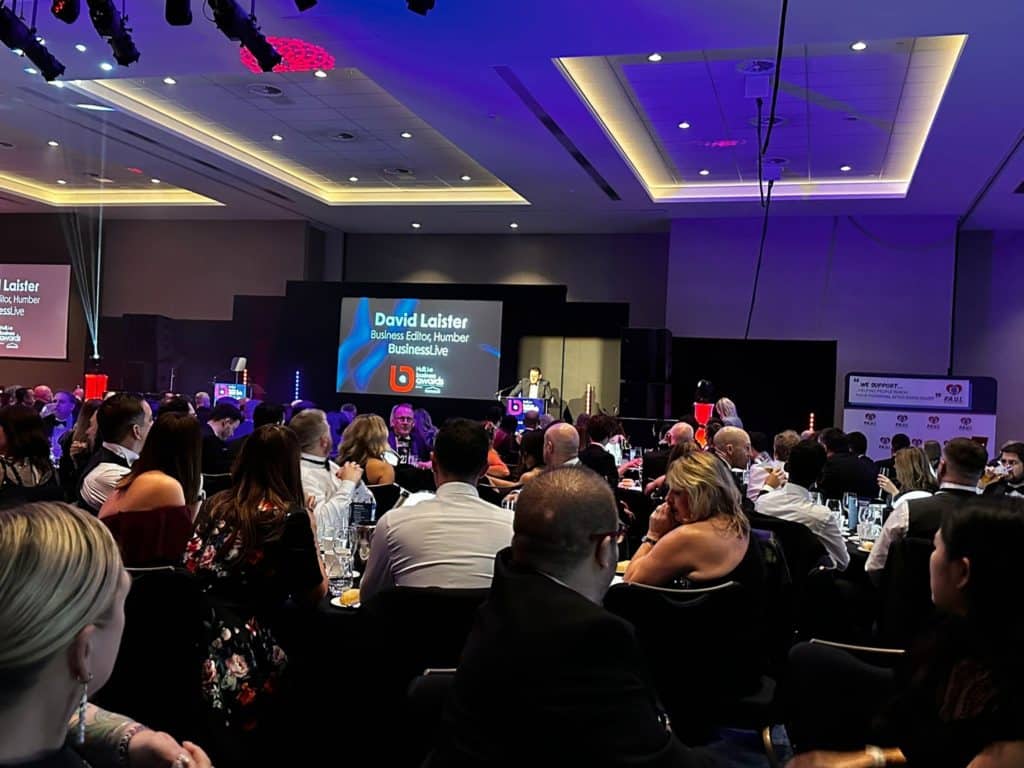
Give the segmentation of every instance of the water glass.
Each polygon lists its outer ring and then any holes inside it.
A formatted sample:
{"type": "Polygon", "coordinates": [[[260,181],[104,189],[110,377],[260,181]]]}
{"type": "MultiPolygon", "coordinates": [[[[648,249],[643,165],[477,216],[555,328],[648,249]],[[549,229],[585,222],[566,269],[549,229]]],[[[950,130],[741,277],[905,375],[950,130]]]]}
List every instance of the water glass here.
{"type": "Polygon", "coordinates": [[[811,492],[811,500],[814,505],[821,506],[823,503],[823,497],[821,493],[817,491],[811,492]]]}
{"type": "Polygon", "coordinates": [[[870,503],[866,500],[858,500],[858,513],[857,518],[858,522],[857,529],[857,536],[863,540],[866,540],[870,529],[871,519],[871,514],[870,503]]]}
{"type": "Polygon", "coordinates": [[[827,499],[826,505],[832,517],[842,529],[845,517],[840,500],[836,499],[827,499]]]}
{"type": "Polygon", "coordinates": [[[885,504],[869,504],[869,518],[865,534],[863,538],[868,541],[873,541],[877,540],[881,533],[883,516],[884,514],[885,504]]]}

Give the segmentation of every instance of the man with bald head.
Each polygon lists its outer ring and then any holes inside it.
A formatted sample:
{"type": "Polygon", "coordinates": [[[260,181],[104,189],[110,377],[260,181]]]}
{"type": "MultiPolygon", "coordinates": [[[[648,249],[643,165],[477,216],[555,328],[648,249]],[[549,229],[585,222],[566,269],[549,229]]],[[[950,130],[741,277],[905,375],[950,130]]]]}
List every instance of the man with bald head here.
{"type": "Polygon", "coordinates": [[[675,446],[687,443],[694,442],[694,431],[692,426],[686,422],[681,421],[674,424],[665,434],[665,445],[646,453],[643,458],[642,477],[650,480],[644,492],[650,494],[663,486],[669,458],[675,446]]]}
{"type": "Polygon", "coordinates": [[[481,608],[462,655],[443,717],[440,738],[430,764],[435,768],[536,764],[540,754],[545,765],[619,765],[687,768],[717,764],[701,750],[690,750],[672,735],[649,680],[633,627],[604,609],[601,604],[615,571],[619,530],[615,499],[603,478],[583,468],[566,467],[545,472],[524,488],[516,505],[512,546],[497,553],[489,598],[481,608]]]}
{"type": "Polygon", "coordinates": [[[574,466],[579,464],[579,434],[573,425],[562,422],[551,425],[545,432],[543,452],[544,466],[549,469],[565,466],[574,466]]]}
{"type": "Polygon", "coordinates": [[[726,426],[718,430],[714,437],[713,444],[715,454],[726,464],[733,476],[741,496],[741,504],[745,512],[754,512],[754,504],[748,496],[745,484],[743,480],[743,474],[749,466],[751,454],[751,442],[748,433],[739,427],[726,426]]]}

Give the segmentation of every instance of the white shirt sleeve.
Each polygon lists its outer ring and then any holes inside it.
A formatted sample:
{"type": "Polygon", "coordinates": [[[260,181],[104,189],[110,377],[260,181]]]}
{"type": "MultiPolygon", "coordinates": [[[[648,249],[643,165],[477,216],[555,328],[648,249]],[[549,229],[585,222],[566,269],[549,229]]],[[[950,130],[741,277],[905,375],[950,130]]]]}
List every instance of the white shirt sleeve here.
{"type": "Polygon", "coordinates": [[[360,582],[360,602],[363,603],[378,592],[393,586],[394,582],[388,537],[389,527],[389,518],[386,514],[376,524],[370,549],[370,555],[360,582]]]}
{"type": "Polygon", "coordinates": [[[314,514],[318,522],[318,528],[323,525],[339,528],[347,526],[349,518],[349,506],[356,483],[347,480],[341,482],[337,489],[331,495],[325,496],[314,494],[315,499],[314,514]]]}
{"type": "Polygon", "coordinates": [[[845,571],[850,561],[850,555],[844,538],[836,521],[829,516],[817,533],[827,552],[839,570],[845,571]]]}
{"type": "Polygon", "coordinates": [[[872,581],[880,580],[881,574],[885,567],[889,551],[893,544],[905,538],[909,525],[909,507],[907,503],[900,503],[894,509],[885,523],[878,538],[875,542],[865,565],[865,569],[871,577],[872,581]]]}
{"type": "Polygon", "coordinates": [[[85,478],[82,483],[81,492],[82,499],[94,509],[99,510],[113,491],[120,479],[129,473],[129,469],[120,465],[112,463],[100,463],[85,478]]]}

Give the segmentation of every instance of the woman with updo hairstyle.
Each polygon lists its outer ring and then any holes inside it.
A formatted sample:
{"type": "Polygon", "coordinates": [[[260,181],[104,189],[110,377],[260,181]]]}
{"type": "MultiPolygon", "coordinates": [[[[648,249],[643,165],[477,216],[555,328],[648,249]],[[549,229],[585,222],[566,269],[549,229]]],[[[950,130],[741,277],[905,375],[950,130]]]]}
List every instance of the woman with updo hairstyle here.
{"type": "Polygon", "coordinates": [[[62,768],[131,762],[133,768],[157,765],[202,768],[211,765],[203,750],[187,742],[180,746],[169,736],[146,730],[142,725],[89,705],[87,699],[106,683],[115,664],[124,624],[124,604],[130,585],[116,545],[105,526],[89,514],[60,503],[41,503],[0,510],[0,734],[0,765],[62,768]]]}
{"type": "Polygon", "coordinates": [[[390,451],[387,425],[381,417],[375,414],[362,414],[355,417],[351,423],[344,430],[339,451],[338,463],[355,462],[363,468],[365,474],[364,481],[368,485],[393,483],[395,478],[395,468],[384,459],[385,454],[390,451]]]}
{"type": "Polygon", "coordinates": [[[742,511],[738,489],[725,464],[713,454],[691,450],[670,463],[666,476],[669,491],[665,502],[651,515],[648,532],[627,568],[624,581],[657,586],[679,584],[701,586],[736,581],[757,592],[764,581],[763,565],[757,543],[751,539],[749,522],[742,511]]]}

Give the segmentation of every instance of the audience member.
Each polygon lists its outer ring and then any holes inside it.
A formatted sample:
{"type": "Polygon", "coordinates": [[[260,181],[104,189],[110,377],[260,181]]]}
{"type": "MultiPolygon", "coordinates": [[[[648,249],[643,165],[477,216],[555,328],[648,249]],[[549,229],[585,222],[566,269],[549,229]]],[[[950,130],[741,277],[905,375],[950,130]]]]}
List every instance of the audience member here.
{"type": "Polygon", "coordinates": [[[916,538],[930,539],[941,526],[945,516],[968,500],[976,497],[978,493],[978,484],[987,460],[986,450],[981,445],[967,438],[954,438],[945,445],[938,471],[939,489],[934,496],[900,503],[893,510],[885,522],[868,558],[865,567],[872,579],[879,582],[892,546],[907,535],[916,538]]]}
{"type": "Polygon", "coordinates": [[[888,469],[890,478],[894,473],[894,458],[896,453],[900,450],[911,447],[911,441],[908,435],[901,433],[897,433],[892,436],[890,444],[891,450],[891,456],[876,462],[876,474],[883,474],[882,469],[888,469]]]}
{"type": "MultiPolygon", "coordinates": [[[[54,402],[54,394],[51,388],[46,385],[38,385],[33,388],[34,405],[37,411],[41,411],[44,407],[54,402]]],[[[47,414],[40,414],[44,416],[47,414]]]]}
{"type": "Polygon", "coordinates": [[[35,396],[32,389],[25,387],[19,387],[15,389],[13,401],[13,405],[21,405],[33,408],[35,407],[35,396]]]}
{"type": "Polygon", "coordinates": [[[363,468],[351,460],[340,467],[328,458],[333,444],[325,412],[318,409],[308,409],[293,417],[289,425],[297,437],[301,453],[300,465],[302,485],[305,496],[313,498],[313,511],[318,537],[322,537],[328,529],[347,528],[349,523],[349,506],[355,487],[363,477],[363,468]]]}
{"type": "Polygon", "coordinates": [[[929,440],[924,442],[923,448],[927,456],[932,471],[933,477],[936,476],[938,465],[941,459],[942,451],[942,446],[937,440],[929,440]]]}
{"type": "Polygon", "coordinates": [[[261,426],[270,425],[283,425],[285,421],[285,410],[282,405],[274,403],[260,401],[253,410],[253,432],[261,426]]]}
{"type": "Polygon", "coordinates": [[[741,507],[739,491],[723,461],[707,452],[692,452],[670,464],[667,472],[668,498],[650,517],[647,534],[632,558],[625,574],[625,581],[659,586],[677,582],[709,585],[734,580],[755,592],[760,590],[764,577],[758,545],[750,536],[750,525],[741,507]]]}
{"type": "Polygon", "coordinates": [[[580,463],[579,454],[579,435],[571,424],[561,422],[553,424],[544,432],[543,463],[546,469],[551,469],[561,466],[573,466],[580,463]]]}
{"type": "Polygon", "coordinates": [[[730,399],[726,397],[722,397],[715,403],[715,414],[724,425],[743,429],[743,423],[738,414],[735,403],[730,399]]]}
{"type": "Polygon", "coordinates": [[[788,481],[784,487],[775,492],[762,495],[756,502],[756,513],[802,524],[815,534],[839,570],[845,570],[849,563],[850,556],[840,527],[826,506],[813,503],[810,490],[826,464],[826,451],[820,444],[812,440],[799,442],[789,450],[786,466],[788,481]]]}
{"type": "Polygon", "coordinates": [[[152,424],[152,412],[149,403],[139,396],[126,394],[114,394],[103,401],[95,415],[101,445],[93,454],[82,471],[79,492],[79,502],[83,507],[96,514],[122,477],[127,474],[133,462],[138,458],[152,424]]]}
{"type": "Polygon", "coordinates": [[[59,390],[51,402],[52,412],[43,416],[43,423],[45,432],[52,445],[59,445],[59,440],[65,431],[73,427],[74,423],[74,413],[79,404],[73,395],[65,390],[59,390]]]}
{"type": "Polygon", "coordinates": [[[167,393],[161,399],[158,405],[155,417],[168,413],[177,413],[187,415],[194,416],[196,412],[194,407],[185,397],[171,393],[167,393]]]}
{"type": "Polygon", "coordinates": [[[65,432],[60,439],[61,454],[58,466],[58,474],[65,500],[71,502],[75,501],[82,471],[97,447],[96,440],[97,427],[96,412],[103,401],[91,398],[83,403],[73,428],[65,432]]]}
{"type": "Polygon", "coordinates": [[[932,496],[938,489],[938,485],[933,475],[926,455],[922,448],[905,448],[897,452],[894,457],[895,480],[883,475],[878,476],[878,486],[892,497],[892,507],[899,503],[932,496]]]}
{"type": "Polygon", "coordinates": [[[201,485],[201,441],[199,424],[191,415],[172,412],[160,415],[154,422],[139,457],[125,476],[121,478],[100,509],[99,516],[111,531],[120,549],[126,567],[147,567],[178,564],[193,529],[193,521],[198,510],[201,485]]]}
{"type": "Polygon", "coordinates": [[[202,473],[212,475],[221,475],[230,473],[234,457],[228,442],[243,419],[237,407],[227,403],[218,403],[211,411],[207,420],[202,426],[202,473]]]}
{"type": "Polygon", "coordinates": [[[63,496],[51,459],[50,446],[45,433],[42,419],[34,408],[22,405],[13,405],[0,410],[0,508],[36,501],[61,501],[63,496]]]}
{"type": "Polygon", "coordinates": [[[716,764],[700,750],[690,750],[675,739],[660,708],[633,627],[600,607],[613,575],[622,533],[612,492],[600,478],[582,469],[566,468],[547,472],[524,489],[516,507],[512,547],[497,554],[489,600],[483,606],[463,652],[444,714],[439,743],[429,763],[434,768],[461,766],[562,765],[629,766],[688,768],[716,764]]]}
{"type": "Polygon", "coordinates": [[[729,471],[740,494],[742,508],[746,511],[753,511],[753,502],[749,499],[743,477],[749,465],[751,453],[751,446],[749,434],[739,427],[729,426],[724,426],[714,432],[709,439],[715,454],[724,464],[729,471]]]}
{"type": "Polygon", "coordinates": [[[986,478],[990,481],[985,484],[984,493],[988,495],[1024,497],[1024,442],[1011,441],[1003,445],[1000,455],[1000,465],[1004,474],[993,476],[986,470],[986,478]]]}
{"type": "Polygon", "coordinates": [[[863,432],[855,431],[847,434],[850,447],[850,452],[864,463],[870,464],[873,470],[875,469],[874,461],[867,455],[868,445],[867,437],[863,432]]]}
{"type": "Polygon", "coordinates": [[[585,432],[589,440],[588,444],[580,450],[578,455],[580,463],[606,478],[612,488],[617,487],[619,479],[618,469],[614,458],[605,447],[617,427],[615,420],[610,416],[602,414],[595,414],[588,420],[585,432]]]}
{"type": "Polygon", "coordinates": [[[486,475],[493,478],[506,479],[510,477],[511,472],[508,466],[493,447],[489,447],[487,455],[487,466],[486,475]]]}
{"type": "Polygon", "coordinates": [[[878,489],[877,478],[878,472],[874,471],[850,452],[849,438],[839,428],[829,428],[819,434],[818,439],[827,452],[827,460],[818,483],[818,489],[825,499],[843,499],[844,494],[851,492],[862,498],[876,498],[878,489]]]}
{"type": "Polygon", "coordinates": [[[369,559],[360,586],[360,599],[364,600],[381,590],[393,586],[460,588],[485,588],[491,584],[495,553],[509,545],[512,538],[512,512],[480,499],[476,484],[487,468],[488,437],[481,424],[465,419],[451,419],[438,431],[434,446],[432,468],[437,488],[436,497],[410,507],[390,510],[377,524],[369,559]]]}
{"type": "Polygon", "coordinates": [[[0,651],[0,763],[5,766],[86,768],[90,765],[172,765],[210,768],[210,760],[200,748],[187,742],[180,745],[165,733],[154,732],[131,720],[96,708],[87,701],[106,684],[114,666],[124,624],[124,602],[131,585],[113,541],[102,525],[88,515],[63,504],[44,503],[0,511],[0,651]]]}
{"type": "Polygon", "coordinates": [[[675,446],[694,441],[694,428],[685,421],[679,421],[667,430],[664,436],[663,441],[657,448],[644,454],[642,464],[642,477],[649,479],[645,492],[649,495],[663,485],[670,455],[675,446]]]}
{"type": "Polygon", "coordinates": [[[519,462],[519,452],[516,438],[518,423],[514,415],[503,415],[494,434],[493,447],[506,464],[514,464],[519,462]]]}
{"type": "Polygon", "coordinates": [[[390,417],[391,430],[387,437],[388,444],[398,457],[398,463],[429,469],[430,448],[423,435],[415,429],[415,417],[413,407],[408,404],[400,404],[393,407],[390,417]]]}
{"type": "Polygon", "coordinates": [[[351,403],[346,403],[341,406],[340,411],[345,414],[349,416],[350,420],[354,420],[357,415],[359,415],[357,407],[351,403]]]}
{"type": "Polygon", "coordinates": [[[418,433],[426,444],[432,449],[438,428],[434,426],[430,413],[425,408],[416,408],[414,411],[414,431],[418,433]]]}
{"type": "Polygon", "coordinates": [[[343,433],[338,460],[340,464],[354,462],[363,469],[365,482],[372,485],[393,483],[395,479],[395,468],[383,458],[388,448],[388,431],[383,419],[375,414],[361,414],[356,417],[343,433]]]}
{"type": "MultiPolygon", "coordinates": [[[[1017,557],[1024,548],[1024,508],[1018,500],[979,498],[968,500],[946,514],[935,534],[930,564],[930,583],[933,602],[947,617],[914,648],[894,680],[888,702],[880,708],[871,733],[872,741],[887,748],[868,747],[857,753],[807,753],[790,763],[790,768],[833,768],[907,763],[934,768],[1018,768],[1024,757],[1024,667],[1020,660],[1020,648],[1024,640],[1024,614],[1015,606],[1019,597],[1017,557]]],[[[892,677],[881,669],[865,678],[866,665],[838,649],[799,645],[791,655],[798,666],[803,659],[812,663],[805,673],[810,685],[797,696],[820,708],[824,691],[862,689],[865,695],[883,701],[888,693],[878,682],[892,677]]],[[[848,722],[842,701],[830,702],[827,717],[838,722],[848,722]]]]}

